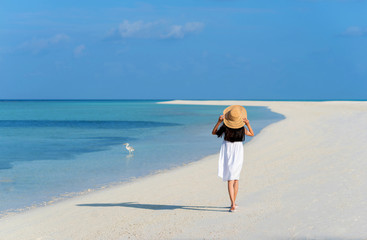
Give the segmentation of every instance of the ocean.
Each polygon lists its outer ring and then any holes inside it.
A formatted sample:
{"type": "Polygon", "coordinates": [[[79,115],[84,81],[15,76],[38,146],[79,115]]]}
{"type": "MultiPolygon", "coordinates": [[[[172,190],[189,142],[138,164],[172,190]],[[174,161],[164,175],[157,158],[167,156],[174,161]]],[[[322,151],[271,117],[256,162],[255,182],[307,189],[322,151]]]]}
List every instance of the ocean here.
{"type": "MultiPolygon", "coordinates": [[[[28,101],[0,101],[0,215],[48,204],[63,199],[137,178],[199,160],[204,157],[218,152],[222,140],[211,134],[212,129],[225,106],[172,105],[160,104],[156,101],[138,100],[107,100],[91,101],[87,100],[73,101],[28,101]],[[123,144],[128,143],[135,148],[134,154],[130,155],[123,144]]],[[[273,112],[265,107],[246,107],[251,124],[256,134],[267,125],[283,119],[284,116],[273,112]]],[[[246,142],[252,138],[247,136],[246,142]]]]}

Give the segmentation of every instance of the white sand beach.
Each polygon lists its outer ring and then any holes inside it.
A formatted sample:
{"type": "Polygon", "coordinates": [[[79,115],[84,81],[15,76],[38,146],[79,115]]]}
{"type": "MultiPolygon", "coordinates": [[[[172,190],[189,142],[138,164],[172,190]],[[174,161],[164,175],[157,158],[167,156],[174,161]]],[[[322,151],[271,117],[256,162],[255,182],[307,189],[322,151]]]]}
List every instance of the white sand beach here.
{"type": "MultiPolygon", "coordinates": [[[[245,144],[244,165],[242,171],[238,196],[239,209],[233,213],[228,212],[229,202],[226,185],[217,175],[218,154],[209,156],[199,161],[167,171],[138,179],[132,182],[102,190],[0,219],[0,240],[43,239],[239,239],[367,239],[367,102],[331,101],[327,102],[255,101],[177,101],[164,104],[191,104],[226,105],[239,104],[245,106],[267,106],[273,111],[282,114],[287,118],[268,126],[259,133],[249,142],[245,144]]],[[[214,126],[217,119],[213,119],[214,126]]]]}

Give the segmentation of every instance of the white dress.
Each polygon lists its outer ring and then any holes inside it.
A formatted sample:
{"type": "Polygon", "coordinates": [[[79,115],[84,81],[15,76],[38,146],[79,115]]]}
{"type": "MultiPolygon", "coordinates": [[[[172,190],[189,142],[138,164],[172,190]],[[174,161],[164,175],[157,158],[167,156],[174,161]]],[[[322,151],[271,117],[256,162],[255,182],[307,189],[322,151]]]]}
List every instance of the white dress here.
{"type": "Polygon", "coordinates": [[[219,157],[218,168],[218,176],[222,178],[224,180],[222,181],[234,180],[238,180],[240,176],[241,168],[242,170],[243,158],[243,142],[238,141],[236,142],[223,141],[222,145],[221,146],[219,157]]]}

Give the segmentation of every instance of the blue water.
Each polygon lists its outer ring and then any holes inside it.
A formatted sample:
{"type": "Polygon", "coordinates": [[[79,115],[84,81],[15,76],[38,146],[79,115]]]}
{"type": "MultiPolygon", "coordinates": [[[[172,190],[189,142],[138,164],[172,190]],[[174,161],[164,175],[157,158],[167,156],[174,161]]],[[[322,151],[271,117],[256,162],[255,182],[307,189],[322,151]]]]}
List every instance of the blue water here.
{"type": "MultiPolygon", "coordinates": [[[[0,213],[20,209],[50,201],[56,198],[70,195],[69,193],[98,188],[153,173],[158,170],[170,168],[201,159],[202,157],[218,152],[221,141],[210,133],[219,115],[225,107],[216,106],[174,105],[159,104],[155,101],[0,101],[0,213]],[[122,144],[128,141],[135,149],[134,155],[130,156],[122,144]]],[[[282,115],[275,113],[264,107],[247,107],[248,116],[256,133],[268,124],[284,119],[282,115]]]]}

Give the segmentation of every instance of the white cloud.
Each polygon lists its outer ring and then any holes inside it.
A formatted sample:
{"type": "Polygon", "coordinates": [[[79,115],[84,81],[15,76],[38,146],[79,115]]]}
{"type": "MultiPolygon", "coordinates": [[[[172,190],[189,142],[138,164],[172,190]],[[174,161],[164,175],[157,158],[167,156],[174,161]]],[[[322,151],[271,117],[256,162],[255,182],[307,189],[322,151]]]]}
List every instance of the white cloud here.
{"type": "Polygon", "coordinates": [[[137,37],[149,37],[149,34],[152,28],[153,28],[159,24],[159,22],[148,22],[146,23],[142,21],[130,22],[126,20],[125,20],[119,25],[118,30],[119,33],[122,38],[137,37]]]}
{"type": "Polygon", "coordinates": [[[183,28],[183,26],[179,25],[173,25],[175,26],[171,26],[171,29],[169,33],[168,34],[162,35],[162,38],[183,38],[185,34],[183,28]]]}
{"type": "Polygon", "coordinates": [[[145,22],[140,20],[140,21],[131,22],[125,19],[118,27],[111,30],[109,34],[108,34],[110,38],[115,39],[140,38],[162,39],[173,38],[178,39],[183,38],[189,33],[199,32],[204,28],[204,24],[200,22],[189,22],[182,25],[171,25],[164,21],[145,22]]]}
{"type": "Polygon", "coordinates": [[[348,27],[342,34],[344,36],[349,36],[356,37],[363,36],[367,36],[367,28],[363,28],[356,26],[350,26],[352,27],[348,27]]]}
{"type": "Polygon", "coordinates": [[[200,31],[204,28],[204,24],[200,22],[189,22],[185,24],[185,28],[184,26],[186,32],[196,32],[200,31]]]}
{"type": "Polygon", "coordinates": [[[19,48],[22,49],[24,49],[32,51],[33,53],[37,53],[44,49],[45,49],[58,44],[64,42],[68,41],[70,38],[68,35],[64,34],[57,34],[53,36],[48,38],[44,38],[40,39],[41,38],[35,38],[29,41],[27,41],[21,44],[19,48]]]}
{"type": "Polygon", "coordinates": [[[83,53],[85,49],[85,45],[83,44],[81,45],[80,45],[76,47],[75,46],[74,52],[74,56],[77,57],[81,56],[83,53]]]}
{"type": "Polygon", "coordinates": [[[189,33],[199,32],[204,28],[204,24],[200,22],[189,22],[184,25],[177,25],[171,26],[171,28],[168,34],[162,35],[162,38],[182,38],[189,33]]]}

